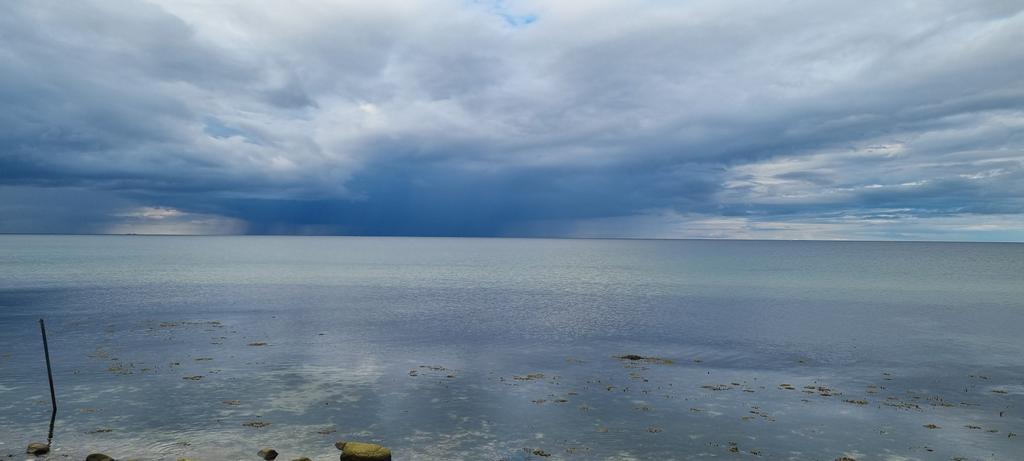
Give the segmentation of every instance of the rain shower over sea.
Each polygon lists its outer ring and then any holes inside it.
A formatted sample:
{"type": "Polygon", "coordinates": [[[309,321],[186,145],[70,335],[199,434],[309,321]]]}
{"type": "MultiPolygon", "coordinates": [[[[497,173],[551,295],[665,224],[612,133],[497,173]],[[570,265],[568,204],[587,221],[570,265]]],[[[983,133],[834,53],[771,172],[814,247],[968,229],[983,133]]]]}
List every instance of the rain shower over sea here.
{"type": "Polygon", "coordinates": [[[336,440],[356,440],[389,446],[396,460],[672,460],[707,459],[1024,460],[1024,244],[968,243],[483,239],[451,238],[54,236],[0,235],[0,456],[23,460],[26,443],[45,438],[51,409],[37,319],[45,318],[59,409],[50,459],[79,459],[98,451],[120,459],[254,460],[260,447],[274,447],[285,458],[337,459],[336,440]]]}

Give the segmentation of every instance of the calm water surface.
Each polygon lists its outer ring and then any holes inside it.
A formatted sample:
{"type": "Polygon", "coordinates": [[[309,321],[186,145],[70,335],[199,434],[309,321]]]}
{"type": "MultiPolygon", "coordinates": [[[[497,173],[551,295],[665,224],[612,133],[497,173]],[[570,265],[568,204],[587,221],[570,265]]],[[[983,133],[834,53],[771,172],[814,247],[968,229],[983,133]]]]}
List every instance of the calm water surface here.
{"type": "Polygon", "coordinates": [[[273,446],[286,458],[337,459],[334,440],[353,439],[382,443],[396,451],[395,460],[605,460],[762,459],[831,460],[844,454],[859,459],[1024,459],[1024,244],[1003,244],[246,237],[0,236],[0,457],[22,458],[26,442],[45,439],[50,406],[37,319],[46,318],[59,400],[53,459],[103,452],[122,459],[252,459],[261,446],[273,446]],[[667,360],[633,361],[615,358],[629,353],[667,360]]]}

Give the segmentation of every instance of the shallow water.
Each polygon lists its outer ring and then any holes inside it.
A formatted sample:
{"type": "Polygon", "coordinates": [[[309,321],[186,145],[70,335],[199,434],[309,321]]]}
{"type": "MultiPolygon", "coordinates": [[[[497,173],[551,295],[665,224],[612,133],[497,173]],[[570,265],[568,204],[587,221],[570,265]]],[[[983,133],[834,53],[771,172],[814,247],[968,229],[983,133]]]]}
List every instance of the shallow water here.
{"type": "Polygon", "coordinates": [[[334,440],[353,439],[382,443],[396,451],[395,460],[518,460],[535,459],[654,460],[724,458],[827,460],[846,455],[862,459],[1022,459],[1024,413],[1024,244],[254,237],[0,236],[0,456],[22,457],[26,442],[45,439],[50,410],[37,319],[46,318],[59,403],[53,460],[99,451],[124,459],[253,459],[260,446],[274,446],[286,458],[337,459],[334,440]],[[625,353],[664,358],[673,363],[617,359],[625,353]]]}

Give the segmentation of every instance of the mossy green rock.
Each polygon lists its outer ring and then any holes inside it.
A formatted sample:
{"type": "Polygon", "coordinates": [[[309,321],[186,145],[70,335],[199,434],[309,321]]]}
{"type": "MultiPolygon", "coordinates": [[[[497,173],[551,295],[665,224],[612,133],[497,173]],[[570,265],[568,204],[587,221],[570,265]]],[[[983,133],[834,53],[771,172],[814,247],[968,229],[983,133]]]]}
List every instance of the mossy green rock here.
{"type": "Polygon", "coordinates": [[[334,445],[342,451],[339,461],[391,461],[391,450],[376,444],[357,442],[338,442],[334,445]]]}

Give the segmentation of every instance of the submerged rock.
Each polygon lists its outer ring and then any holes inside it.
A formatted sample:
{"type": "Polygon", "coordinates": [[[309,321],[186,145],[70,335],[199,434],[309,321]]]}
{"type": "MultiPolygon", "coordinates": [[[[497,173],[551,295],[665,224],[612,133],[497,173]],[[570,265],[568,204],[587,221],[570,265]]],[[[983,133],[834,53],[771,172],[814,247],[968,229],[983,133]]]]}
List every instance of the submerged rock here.
{"type": "Polygon", "coordinates": [[[104,454],[95,453],[87,456],[85,461],[115,461],[114,458],[104,454]]]}
{"type": "Polygon", "coordinates": [[[666,365],[675,363],[672,359],[668,359],[650,356],[643,356],[635,354],[626,354],[628,355],[616,356],[615,358],[625,361],[630,362],[639,362],[653,364],[662,364],[666,365]]]}
{"type": "Polygon", "coordinates": [[[340,457],[340,461],[391,461],[391,452],[388,448],[375,444],[359,442],[353,442],[339,441],[334,445],[343,452],[340,457]]]}
{"type": "Polygon", "coordinates": [[[312,461],[310,458],[306,457],[302,457],[300,458],[294,459],[291,461],[312,461]]]}
{"type": "Polygon", "coordinates": [[[269,461],[275,460],[278,455],[278,452],[271,448],[263,448],[258,451],[258,456],[263,459],[269,461]]]}
{"type": "Polygon", "coordinates": [[[26,451],[27,454],[38,455],[42,455],[48,453],[50,449],[49,445],[44,443],[36,442],[32,442],[28,444],[26,451]]]}

